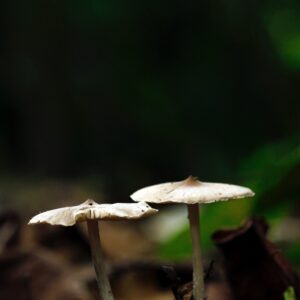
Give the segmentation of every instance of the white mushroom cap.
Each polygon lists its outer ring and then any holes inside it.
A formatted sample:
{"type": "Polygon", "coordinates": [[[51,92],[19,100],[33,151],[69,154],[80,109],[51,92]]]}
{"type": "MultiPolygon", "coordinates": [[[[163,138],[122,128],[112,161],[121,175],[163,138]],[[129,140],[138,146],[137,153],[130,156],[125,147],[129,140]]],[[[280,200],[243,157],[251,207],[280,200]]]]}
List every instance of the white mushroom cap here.
{"type": "Polygon", "coordinates": [[[133,219],[137,219],[151,215],[156,213],[158,211],[152,208],[147,204],[143,202],[137,203],[126,203],[104,204],[99,204],[92,200],[88,200],[83,203],[77,206],[59,208],[44,212],[37,215],[30,220],[28,224],[33,225],[31,224],[46,223],[52,225],[56,225],[71,226],[78,222],[90,220],[116,220],[133,219]]]}
{"type": "Polygon", "coordinates": [[[198,181],[197,178],[190,176],[185,180],[177,182],[165,183],[142,188],[131,195],[131,198],[135,201],[143,201],[153,203],[183,203],[187,204],[208,203],[233,199],[249,197],[254,196],[254,194],[250,189],[236,185],[216,183],[210,183],[198,181]]]}

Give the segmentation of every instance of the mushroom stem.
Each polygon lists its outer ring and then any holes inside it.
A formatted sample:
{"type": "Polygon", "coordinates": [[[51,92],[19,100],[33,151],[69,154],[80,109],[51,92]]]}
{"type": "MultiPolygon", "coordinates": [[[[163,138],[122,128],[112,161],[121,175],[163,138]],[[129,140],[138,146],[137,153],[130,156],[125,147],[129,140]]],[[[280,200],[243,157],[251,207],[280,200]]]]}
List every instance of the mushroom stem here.
{"type": "Polygon", "coordinates": [[[98,289],[99,289],[100,300],[114,300],[107,274],[106,274],[103,254],[100,241],[99,232],[98,221],[94,220],[87,220],[87,224],[90,242],[92,257],[97,278],[98,289]]]}
{"type": "Polygon", "coordinates": [[[188,207],[188,215],[190,226],[191,236],[192,240],[193,262],[193,300],[204,300],[204,274],[201,253],[200,241],[199,214],[199,204],[189,204],[188,207]]]}

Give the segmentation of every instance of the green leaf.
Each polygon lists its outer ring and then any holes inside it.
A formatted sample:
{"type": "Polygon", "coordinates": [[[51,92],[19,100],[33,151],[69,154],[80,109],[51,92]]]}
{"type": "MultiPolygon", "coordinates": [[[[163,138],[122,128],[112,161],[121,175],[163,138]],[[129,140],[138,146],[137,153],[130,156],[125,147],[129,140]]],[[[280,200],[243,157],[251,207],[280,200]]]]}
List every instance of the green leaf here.
{"type": "Polygon", "coordinates": [[[295,292],[293,287],[289,287],[284,293],[283,296],[284,294],[284,300],[296,300],[295,292]]]}

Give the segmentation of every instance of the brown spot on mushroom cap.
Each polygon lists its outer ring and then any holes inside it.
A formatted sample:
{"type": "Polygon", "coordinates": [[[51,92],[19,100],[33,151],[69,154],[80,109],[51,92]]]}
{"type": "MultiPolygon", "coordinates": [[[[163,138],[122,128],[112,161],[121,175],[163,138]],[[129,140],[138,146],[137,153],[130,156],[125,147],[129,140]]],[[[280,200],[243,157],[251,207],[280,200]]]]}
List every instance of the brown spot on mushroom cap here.
{"type": "Polygon", "coordinates": [[[143,202],[137,203],[126,203],[104,204],[99,204],[94,201],[90,199],[77,206],[59,208],[44,212],[37,215],[30,220],[28,224],[31,225],[41,223],[46,223],[52,225],[71,226],[78,222],[90,220],[113,220],[136,219],[142,218],[156,213],[158,211],[152,208],[147,204],[143,202]]]}
{"type": "Polygon", "coordinates": [[[92,206],[96,204],[97,204],[94,200],[90,199],[86,200],[83,204],[84,204],[92,206]]]}
{"type": "Polygon", "coordinates": [[[182,181],[159,184],[143,188],[132,194],[131,197],[134,201],[143,201],[153,203],[183,203],[187,204],[208,203],[219,201],[223,201],[254,196],[254,193],[248,188],[230,184],[214,183],[202,182],[191,176],[182,181]]]}
{"type": "Polygon", "coordinates": [[[182,184],[185,186],[198,186],[202,183],[198,180],[198,178],[193,176],[189,176],[188,178],[182,181],[182,184]]]}

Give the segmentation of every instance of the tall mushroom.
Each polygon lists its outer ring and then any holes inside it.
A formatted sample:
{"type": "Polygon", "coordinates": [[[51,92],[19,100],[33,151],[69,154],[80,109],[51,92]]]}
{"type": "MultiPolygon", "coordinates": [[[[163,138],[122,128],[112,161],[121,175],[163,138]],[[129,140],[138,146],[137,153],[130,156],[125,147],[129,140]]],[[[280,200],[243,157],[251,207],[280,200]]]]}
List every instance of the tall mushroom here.
{"type": "Polygon", "coordinates": [[[204,275],[201,255],[200,238],[199,215],[199,204],[208,203],[233,199],[249,197],[253,196],[254,194],[250,189],[243,187],[234,185],[217,183],[209,183],[198,181],[197,178],[190,176],[185,180],[177,182],[165,183],[142,188],[131,195],[131,198],[135,201],[143,201],[153,203],[183,203],[187,205],[190,228],[193,250],[193,296],[195,300],[203,300],[205,296],[204,289],[204,275]]]}
{"type": "Polygon", "coordinates": [[[138,219],[156,213],[157,211],[144,202],[138,203],[126,203],[104,204],[99,204],[90,199],[77,206],[66,207],[50,210],[37,215],[30,220],[28,224],[31,225],[41,223],[46,223],[52,225],[72,226],[79,222],[87,221],[88,230],[92,255],[97,278],[97,282],[99,290],[100,300],[114,300],[113,296],[108,278],[105,271],[104,257],[102,252],[99,234],[98,220],[111,220],[138,219]]]}

